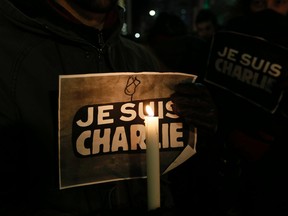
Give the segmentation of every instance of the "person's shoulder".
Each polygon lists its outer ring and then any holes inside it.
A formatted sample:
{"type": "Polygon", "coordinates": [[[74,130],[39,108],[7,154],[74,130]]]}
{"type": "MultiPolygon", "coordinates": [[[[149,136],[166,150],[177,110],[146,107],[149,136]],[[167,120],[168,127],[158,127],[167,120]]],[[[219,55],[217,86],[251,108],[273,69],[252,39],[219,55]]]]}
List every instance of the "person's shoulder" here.
{"type": "Polygon", "coordinates": [[[145,47],[141,42],[137,42],[134,40],[130,38],[123,36],[121,36],[120,39],[125,47],[134,49],[138,49],[142,50],[146,48],[145,47]]]}
{"type": "Polygon", "coordinates": [[[132,52],[137,55],[137,54],[142,55],[144,54],[145,55],[150,53],[150,50],[142,43],[141,42],[137,42],[129,38],[122,36],[121,37],[121,44],[126,51],[131,52],[132,52]]]}
{"type": "Polygon", "coordinates": [[[150,68],[150,70],[158,70],[159,68],[159,64],[158,59],[155,55],[144,43],[138,42],[135,41],[129,38],[122,36],[120,38],[121,43],[119,45],[121,44],[122,55],[123,55],[129,58],[131,63],[133,62],[137,62],[143,64],[141,65],[146,65],[148,66],[144,68],[150,68]]]}
{"type": "Polygon", "coordinates": [[[240,16],[231,17],[233,18],[228,19],[224,25],[223,24],[223,29],[226,30],[237,30],[241,31],[243,29],[247,28],[249,25],[248,21],[250,20],[250,16],[246,15],[247,16],[243,15],[238,15],[240,16]]]}
{"type": "Polygon", "coordinates": [[[280,44],[287,47],[288,43],[287,36],[288,38],[288,25],[287,18],[279,14],[272,10],[267,10],[262,11],[249,14],[241,16],[235,17],[227,22],[225,26],[225,30],[229,30],[243,33],[264,38],[269,41],[275,43],[280,44]]]}

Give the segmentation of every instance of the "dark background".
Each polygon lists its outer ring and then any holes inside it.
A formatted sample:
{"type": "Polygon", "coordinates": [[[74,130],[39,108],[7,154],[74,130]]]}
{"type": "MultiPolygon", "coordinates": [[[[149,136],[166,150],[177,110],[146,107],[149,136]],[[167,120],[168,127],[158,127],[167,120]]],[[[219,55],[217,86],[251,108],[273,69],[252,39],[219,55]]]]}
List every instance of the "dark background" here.
{"type": "Polygon", "coordinates": [[[233,4],[235,0],[176,0],[139,0],[120,0],[120,4],[125,8],[126,12],[126,20],[127,26],[123,30],[123,35],[130,35],[134,38],[135,33],[140,33],[141,37],[145,36],[147,29],[153,22],[159,13],[163,11],[176,14],[186,23],[189,28],[189,31],[192,32],[195,30],[194,25],[194,20],[197,13],[200,9],[204,8],[208,8],[212,10],[217,16],[220,23],[224,22],[226,16],[229,11],[229,7],[233,4]],[[155,10],[156,13],[155,16],[150,16],[149,13],[150,10],[155,10]]]}

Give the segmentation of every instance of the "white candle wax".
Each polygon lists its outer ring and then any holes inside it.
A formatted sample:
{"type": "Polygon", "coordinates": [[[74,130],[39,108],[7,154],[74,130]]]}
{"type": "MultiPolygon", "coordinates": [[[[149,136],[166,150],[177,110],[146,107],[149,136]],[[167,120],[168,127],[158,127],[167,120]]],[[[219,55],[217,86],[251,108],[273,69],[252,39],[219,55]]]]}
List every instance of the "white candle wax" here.
{"type": "Polygon", "coordinates": [[[146,144],[146,148],[147,178],[147,194],[148,198],[147,202],[148,206],[148,210],[152,210],[155,209],[160,208],[160,167],[159,144],[159,119],[158,117],[150,116],[146,116],[145,119],[146,144]]]}

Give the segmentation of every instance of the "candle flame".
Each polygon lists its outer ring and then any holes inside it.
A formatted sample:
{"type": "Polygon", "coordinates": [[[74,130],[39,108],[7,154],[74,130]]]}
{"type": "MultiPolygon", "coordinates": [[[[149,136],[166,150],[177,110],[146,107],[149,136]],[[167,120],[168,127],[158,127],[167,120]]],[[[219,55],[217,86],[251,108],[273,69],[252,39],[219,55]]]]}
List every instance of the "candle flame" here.
{"type": "Polygon", "coordinates": [[[146,107],[146,112],[149,114],[147,115],[151,117],[154,116],[154,113],[152,109],[148,104],[146,107]]]}

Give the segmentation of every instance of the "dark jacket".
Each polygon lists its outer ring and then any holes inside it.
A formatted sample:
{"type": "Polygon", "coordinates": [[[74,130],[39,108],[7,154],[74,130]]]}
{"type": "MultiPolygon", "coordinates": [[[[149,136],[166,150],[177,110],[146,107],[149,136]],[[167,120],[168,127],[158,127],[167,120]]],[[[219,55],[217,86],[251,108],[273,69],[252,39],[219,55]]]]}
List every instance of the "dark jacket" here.
{"type": "Polygon", "coordinates": [[[117,204],[117,201],[113,201],[115,185],[113,183],[82,187],[73,189],[59,190],[58,181],[57,154],[57,124],[58,76],[64,74],[78,74],[121,71],[125,72],[132,71],[157,71],[157,62],[144,48],[120,35],[123,19],[123,11],[119,6],[111,14],[113,23],[101,32],[89,29],[76,23],[70,23],[52,9],[45,1],[33,0],[0,0],[0,7],[0,107],[0,139],[1,156],[0,163],[1,177],[0,192],[1,200],[0,215],[62,215],[62,213],[72,213],[76,215],[85,215],[100,209],[105,209],[117,204]]]}

